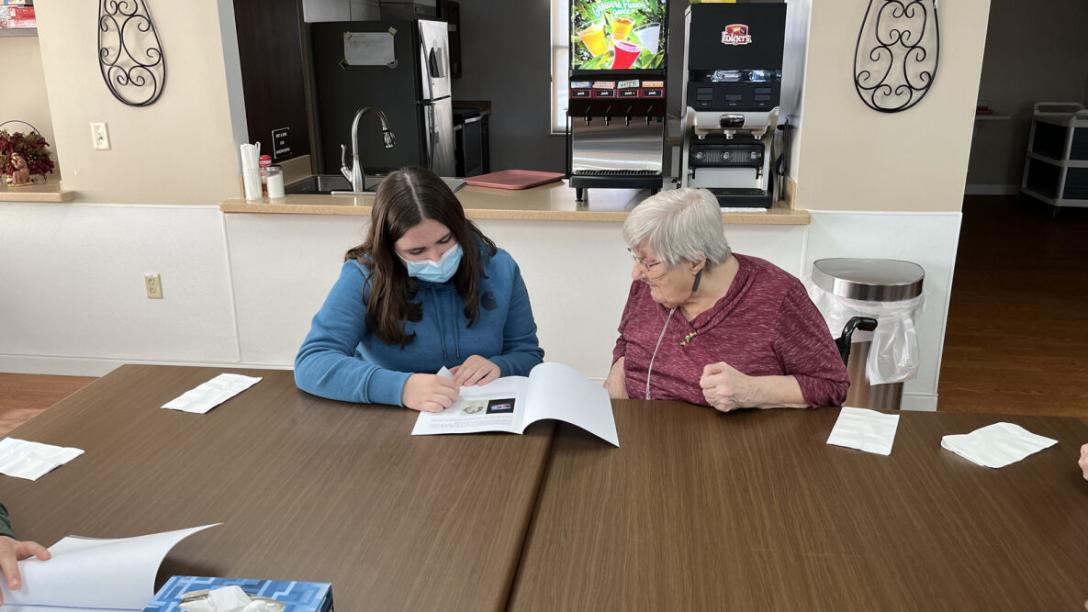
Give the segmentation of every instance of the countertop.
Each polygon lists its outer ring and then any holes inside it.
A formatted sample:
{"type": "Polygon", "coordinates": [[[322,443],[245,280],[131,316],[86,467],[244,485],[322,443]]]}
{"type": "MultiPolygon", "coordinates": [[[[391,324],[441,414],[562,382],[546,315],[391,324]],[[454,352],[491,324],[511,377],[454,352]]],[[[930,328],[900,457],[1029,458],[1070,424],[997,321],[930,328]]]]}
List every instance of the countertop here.
{"type": "MultiPolygon", "coordinates": [[[[468,217],[475,220],[484,219],[613,222],[622,222],[637,203],[649,196],[648,190],[588,189],[587,202],[580,204],[575,201],[574,190],[567,187],[565,181],[525,190],[503,190],[470,186],[466,186],[456,194],[464,207],[468,217]]],[[[238,197],[221,202],[220,209],[225,213],[288,214],[368,216],[374,196],[304,195],[300,194],[273,201],[247,201],[238,197]]],[[[808,211],[791,209],[787,202],[780,202],[766,212],[723,212],[723,220],[729,224],[772,225],[806,225],[811,221],[808,211]]]]}
{"type": "Polygon", "coordinates": [[[44,183],[18,187],[9,187],[0,180],[0,202],[35,203],[64,203],[74,201],[76,192],[62,190],[59,179],[51,178],[44,183]]]}

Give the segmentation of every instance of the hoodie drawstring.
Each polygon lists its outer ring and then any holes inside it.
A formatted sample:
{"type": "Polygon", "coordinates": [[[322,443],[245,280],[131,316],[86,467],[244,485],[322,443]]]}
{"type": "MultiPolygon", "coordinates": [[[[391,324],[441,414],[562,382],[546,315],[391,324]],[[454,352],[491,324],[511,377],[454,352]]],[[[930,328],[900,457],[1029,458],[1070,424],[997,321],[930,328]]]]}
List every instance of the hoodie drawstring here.
{"type": "Polygon", "coordinates": [[[448,354],[446,344],[445,327],[443,323],[444,314],[442,311],[441,304],[438,298],[435,288],[432,285],[429,289],[434,303],[438,312],[435,313],[440,335],[440,341],[443,353],[443,364],[448,363],[448,354]]]}

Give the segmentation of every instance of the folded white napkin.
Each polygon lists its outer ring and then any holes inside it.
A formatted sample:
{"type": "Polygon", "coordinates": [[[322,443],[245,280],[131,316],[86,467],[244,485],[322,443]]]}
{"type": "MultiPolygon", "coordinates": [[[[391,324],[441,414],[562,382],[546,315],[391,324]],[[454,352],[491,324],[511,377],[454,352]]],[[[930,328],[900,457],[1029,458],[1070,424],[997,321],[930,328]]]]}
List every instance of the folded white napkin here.
{"type": "Polygon", "coordinates": [[[11,438],[0,439],[0,472],[6,475],[35,481],[47,473],[83,454],[83,449],[56,446],[11,438]]]}
{"type": "Polygon", "coordinates": [[[900,415],[890,415],[867,409],[843,407],[828,439],[827,444],[835,445],[888,456],[891,452],[900,415]]]}
{"type": "Polygon", "coordinates": [[[941,446],[979,465],[994,468],[1000,468],[1019,461],[1032,454],[1056,444],[1056,440],[1034,434],[1015,424],[1000,422],[976,430],[968,434],[960,435],[947,435],[942,438],[941,446]]]}
{"type": "Polygon", "coordinates": [[[252,377],[236,374],[223,373],[163,405],[162,408],[200,414],[206,413],[216,406],[247,389],[260,381],[261,377],[252,377]]]}

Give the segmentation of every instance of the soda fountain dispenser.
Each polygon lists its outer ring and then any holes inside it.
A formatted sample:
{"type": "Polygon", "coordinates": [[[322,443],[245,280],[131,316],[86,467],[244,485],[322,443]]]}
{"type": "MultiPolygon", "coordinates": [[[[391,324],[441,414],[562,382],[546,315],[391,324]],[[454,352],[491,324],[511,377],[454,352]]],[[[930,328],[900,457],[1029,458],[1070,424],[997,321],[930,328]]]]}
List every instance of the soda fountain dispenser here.
{"type": "Polygon", "coordinates": [[[666,122],[665,94],[668,0],[572,0],[570,7],[571,30],[568,119],[568,173],[579,202],[588,188],[648,188],[654,193],[662,187],[666,122]]]}

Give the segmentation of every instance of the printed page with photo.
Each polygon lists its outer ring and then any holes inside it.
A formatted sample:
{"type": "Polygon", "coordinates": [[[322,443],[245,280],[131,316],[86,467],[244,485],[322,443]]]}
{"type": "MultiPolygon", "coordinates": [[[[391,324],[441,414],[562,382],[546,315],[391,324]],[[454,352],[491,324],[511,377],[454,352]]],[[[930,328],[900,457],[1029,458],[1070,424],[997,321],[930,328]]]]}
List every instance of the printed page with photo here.
{"type": "MultiPolygon", "coordinates": [[[[469,433],[493,431],[503,431],[511,433],[523,433],[524,425],[525,399],[529,378],[521,376],[502,377],[484,386],[461,387],[459,400],[442,412],[421,412],[412,433],[414,435],[425,435],[451,433],[469,433]]],[[[444,368],[437,375],[452,378],[448,369],[444,368]]]]}
{"type": "MultiPolygon", "coordinates": [[[[573,368],[560,363],[551,362],[538,365],[530,373],[529,377],[503,377],[483,386],[461,387],[459,400],[444,411],[436,413],[421,412],[412,433],[416,435],[501,431],[520,434],[532,423],[545,419],[556,419],[575,425],[619,447],[610,398],[602,385],[586,378],[573,368]]],[[[442,369],[439,376],[449,376],[448,370],[442,369]]]]}

